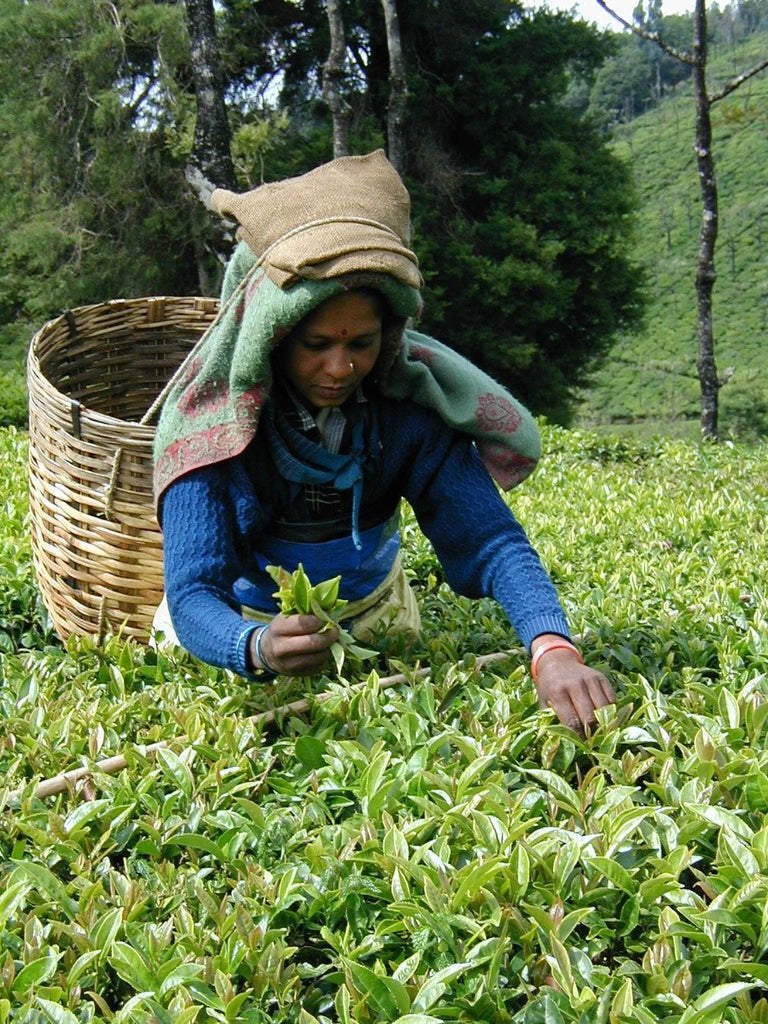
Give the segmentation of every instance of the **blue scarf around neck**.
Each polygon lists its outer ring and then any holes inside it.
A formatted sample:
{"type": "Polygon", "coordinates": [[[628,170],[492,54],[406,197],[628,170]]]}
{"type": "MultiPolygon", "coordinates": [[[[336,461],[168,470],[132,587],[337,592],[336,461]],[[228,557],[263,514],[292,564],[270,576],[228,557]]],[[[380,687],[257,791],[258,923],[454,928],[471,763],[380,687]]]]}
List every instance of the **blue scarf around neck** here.
{"type": "MultiPolygon", "coordinates": [[[[352,539],[357,551],[362,548],[359,530],[359,521],[367,446],[364,411],[360,408],[352,419],[351,448],[348,453],[335,454],[295,429],[273,400],[265,404],[264,414],[267,440],[277,469],[283,478],[295,484],[331,484],[338,490],[352,490],[352,539]]],[[[375,416],[371,416],[371,440],[375,445],[377,432],[375,416]]]]}

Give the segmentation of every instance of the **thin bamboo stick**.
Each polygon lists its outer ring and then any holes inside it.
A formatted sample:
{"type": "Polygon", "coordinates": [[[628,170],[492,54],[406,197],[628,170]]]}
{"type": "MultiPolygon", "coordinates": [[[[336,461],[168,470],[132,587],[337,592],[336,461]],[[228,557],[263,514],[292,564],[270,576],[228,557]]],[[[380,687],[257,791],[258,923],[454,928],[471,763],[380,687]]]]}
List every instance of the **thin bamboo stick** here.
{"type": "MultiPolygon", "coordinates": [[[[66,791],[95,772],[106,774],[116,774],[129,766],[124,754],[118,754],[97,762],[91,766],[85,766],[65,772],[41,781],[35,789],[33,796],[40,799],[66,791]]],[[[249,717],[245,722],[256,725],[271,725],[277,718],[290,714],[305,714],[314,703],[321,703],[333,696],[331,692],[323,692],[311,698],[304,698],[249,717]]],[[[428,675],[432,669],[425,667],[408,674],[402,673],[382,678],[378,682],[379,688],[385,689],[428,675]]],[[[182,734],[167,740],[159,741],[146,746],[137,746],[138,752],[149,759],[154,758],[160,749],[187,743],[187,737],[182,734]]],[[[522,653],[522,647],[476,657],[475,666],[481,668],[489,664],[505,660],[522,653]]],[[[22,789],[17,789],[6,795],[5,802],[6,807],[20,799],[22,789]]],[[[353,693],[367,684],[363,682],[350,687],[353,693]]]]}

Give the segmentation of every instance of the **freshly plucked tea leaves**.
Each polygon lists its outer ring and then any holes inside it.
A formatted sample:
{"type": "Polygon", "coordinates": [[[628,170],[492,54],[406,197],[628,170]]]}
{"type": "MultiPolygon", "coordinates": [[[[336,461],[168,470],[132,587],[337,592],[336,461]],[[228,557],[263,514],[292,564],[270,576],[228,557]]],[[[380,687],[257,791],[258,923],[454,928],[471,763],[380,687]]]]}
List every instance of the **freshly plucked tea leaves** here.
{"type": "MultiPolygon", "coordinates": [[[[112,1024],[257,1024],[434,1024],[459,1021],[489,1024],[743,1024],[768,1021],[768,603],[765,576],[768,506],[765,449],[655,442],[643,448],[544,426],[545,457],[539,470],[510,499],[555,579],[586,660],[609,673],[620,700],[581,741],[538,707],[525,658],[494,602],[455,596],[410,512],[404,515],[404,565],[423,612],[424,636],[408,656],[389,638],[365,664],[346,658],[339,679],[281,680],[262,689],[183,654],[158,652],[111,637],[101,647],[85,637],[56,642],[37,595],[29,550],[23,434],[0,431],[0,815],[0,1021],[112,1024]],[[34,796],[39,780],[82,765],[91,766],[90,780],[49,799],[34,796]],[[123,753],[127,768],[105,775],[96,761],[123,753]],[[513,650],[508,659],[478,668],[477,655],[513,650]],[[402,671],[404,683],[385,688],[382,678],[402,671]],[[168,745],[151,758],[145,746],[160,740],[168,745]],[[285,708],[306,699],[306,714],[285,708]]],[[[331,580],[298,592],[303,608],[339,601],[331,580]]]]}
{"type": "Polygon", "coordinates": [[[336,621],[348,603],[337,598],[341,579],[340,575],[313,586],[300,563],[296,570],[291,573],[279,566],[267,566],[267,570],[279,587],[274,595],[283,614],[316,614],[326,622],[336,621]]]}
{"type": "Polygon", "coordinates": [[[337,672],[340,676],[346,656],[359,660],[375,657],[377,652],[364,647],[356,642],[351,632],[339,624],[349,601],[338,598],[341,576],[337,576],[313,585],[300,562],[297,569],[290,573],[280,566],[267,565],[267,570],[279,587],[274,596],[282,613],[286,615],[299,614],[317,616],[323,623],[322,630],[334,625],[339,631],[339,639],[332,645],[331,650],[337,672]]]}

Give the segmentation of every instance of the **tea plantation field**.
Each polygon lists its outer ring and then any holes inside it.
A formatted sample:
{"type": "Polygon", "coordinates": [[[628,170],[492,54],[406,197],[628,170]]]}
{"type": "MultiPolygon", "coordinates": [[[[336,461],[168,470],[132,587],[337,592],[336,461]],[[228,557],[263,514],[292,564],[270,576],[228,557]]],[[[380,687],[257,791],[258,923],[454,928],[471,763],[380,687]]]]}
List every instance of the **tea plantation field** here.
{"type": "MultiPolygon", "coordinates": [[[[696,364],[698,350],[695,282],[702,209],[695,153],[695,107],[690,80],[684,80],[653,109],[615,129],[613,150],[631,166],[640,208],[631,252],[645,275],[648,302],[646,323],[634,336],[620,337],[577,407],[577,422],[627,436],[649,438],[653,433],[696,440],[700,430],[701,400],[696,364]]],[[[714,340],[718,375],[724,384],[719,394],[721,434],[747,440],[768,437],[768,397],[765,336],[768,325],[768,281],[766,277],[766,211],[765,169],[768,158],[768,74],[762,72],[712,107],[713,154],[719,195],[719,228],[715,259],[717,275],[713,296],[714,340]]],[[[762,62],[768,52],[768,36],[762,32],[732,46],[714,45],[709,52],[708,90],[713,94],[740,74],[762,62]]]]}
{"type": "Polygon", "coordinates": [[[454,597],[412,519],[406,525],[407,568],[423,608],[425,632],[416,652],[384,648],[376,661],[339,677],[256,686],[186,657],[159,654],[132,642],[57,641],[37,596],[29,547],[25,435],[8,428],[0,437],[0,1022],[249,1022],[438,1024],[452,1021],[532,1024],[768,1021],[768,648],[766,447],[705,446],[677,441],[640,442],[544,427],[545,459],[511,500],[559,587],[587,660],[608,672],[620,698],[591,737],[581,741],[538,708],[525,658],[495,605],[454,597]],[[35,796],[40,780],[89,764],[93,773],[56,796],[35,796]],[[95,765],[123,753],[127,766],[113,775],[95,765]],[[285,709],[305,697],[307,710],[285,709]]]}

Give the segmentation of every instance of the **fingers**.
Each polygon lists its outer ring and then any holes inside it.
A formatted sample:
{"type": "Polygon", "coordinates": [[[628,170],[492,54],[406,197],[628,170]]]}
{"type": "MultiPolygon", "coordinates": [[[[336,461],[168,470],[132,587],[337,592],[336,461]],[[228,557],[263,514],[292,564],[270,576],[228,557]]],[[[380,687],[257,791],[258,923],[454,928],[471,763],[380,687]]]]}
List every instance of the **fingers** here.
{"type": "Polygon", "coordinates": [[[579,684],[569,690],[569,695],[571,711],[567,725],[583,736],[596,725],[595,710],[607,704],[615,702],[615,697],[608,681],[600,673],[592,672],[586,679],[583,675],[579,684]]]}
{"type": "Polygon", "coordinates": [[[312,614],[298,614],[288,615],[278,614],[271,621],[269,628],[273,636],[284,638],[318,635],[325,622],[312,614]]]}
{"type": "Polygon", "coordinates": [[[340,634],[337,627],[324,628],[324,621],[312,615],[278,615],[272,621],[262,637],[261,652],[269,668],[283,675],[312,675],[320,673],[330,662],[330,649],[340,634]]]}
{"type": "Polygon", "coordinates": [[[539,674],[538,693],[540,706],[551,708],[562,723],[581,736],[586,735],[596,724],[595,709],[615,702],[616,698],[610,683],[602,673],[571,660],[564,664],[562,659],[554,660],[545,668],[546,662],[542,662],[539,674]]]}

